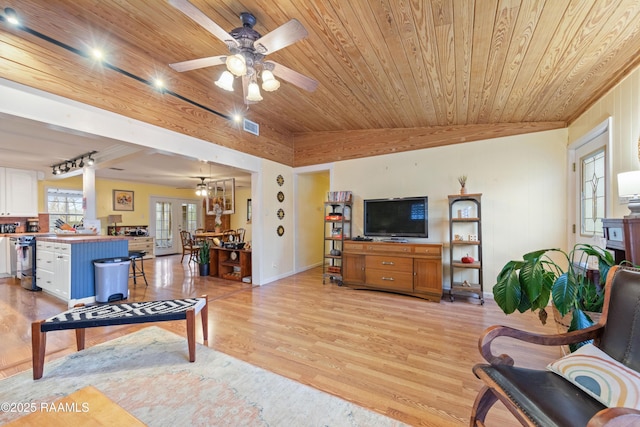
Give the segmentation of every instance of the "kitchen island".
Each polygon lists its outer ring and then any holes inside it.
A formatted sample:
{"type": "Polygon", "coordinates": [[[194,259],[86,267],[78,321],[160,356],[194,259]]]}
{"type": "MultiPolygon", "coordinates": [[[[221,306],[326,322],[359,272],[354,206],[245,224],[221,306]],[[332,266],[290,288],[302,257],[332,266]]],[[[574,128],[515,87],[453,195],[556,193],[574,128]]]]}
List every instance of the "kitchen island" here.
{"type": "Polygon", "coordinates": [[[95,279],[93,261],[99,259],[119,257],[128,259],[128,243],[129,237],[123,236],[64,235],[36,237],[36,285],[40,287],[46,292],[67,301],[69,308],[79,303],[95,303],[95,279]]]}

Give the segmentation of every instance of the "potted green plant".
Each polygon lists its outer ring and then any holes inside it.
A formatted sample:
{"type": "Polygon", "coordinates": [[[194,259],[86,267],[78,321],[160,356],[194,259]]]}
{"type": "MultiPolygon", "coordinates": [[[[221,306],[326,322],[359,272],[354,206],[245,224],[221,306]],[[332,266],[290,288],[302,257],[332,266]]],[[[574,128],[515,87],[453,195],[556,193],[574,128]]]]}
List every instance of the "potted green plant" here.
{"type": "Polygon", "coordinates": [[[204,240],[201,244],[198,256],[199,272],[200,276],[208,276],[210,269],[210,246],[208,240],[204,240]]]}
{"type": "Polygon", "coordinates": [[[543,249],[525,254],[522,261],[509,261],[502,269],[497,278],[497,282],[493,289],[494,299],[504,313],[510,314],[517,310],[521,312],[538,310],[538,315],[542,323],[546,324],[548,302],[552,301],[560,316],[573,313],[569,331],[589,327],[593,323],[586,311],[601,311],[604,298],[602,288],[609,270],[615,263],[612,254],[597,246],[586,244],[576,244],[568,254],[560,249],[543,249]],[[587,277],[585,269],[586,262],[589,256],[597,257],[599,270],[599,283],[594,283],[587,277]],[[553,253],[562,254],[566,267],[562,266],[549,257],[553,253]]]}

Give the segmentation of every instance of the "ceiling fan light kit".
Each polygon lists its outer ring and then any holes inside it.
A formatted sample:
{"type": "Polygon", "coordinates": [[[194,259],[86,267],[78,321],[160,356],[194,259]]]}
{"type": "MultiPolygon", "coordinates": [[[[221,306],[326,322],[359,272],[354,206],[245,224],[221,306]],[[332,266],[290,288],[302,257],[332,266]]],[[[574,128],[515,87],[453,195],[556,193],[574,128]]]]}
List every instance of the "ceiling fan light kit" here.
{"type": "Polygon", "coordinates": [[[302,24],[294,18],[264,36],[252,28],[256,23],[255,16],[245,11],[239,15],[243,26],[234,29],[228,33],[201,11],[187,0],[169,0],[170,4],[226,44],[231,54],[191,60],[169,64],[175,71],[182,72],[217,65],[226,64],[226,69],[214,84],[226,91],[233,91],[234,76],[242,77],[243,90],[245,103],[262,101],[257,78],[262,78],[262,89],[268,92],[276,91],[281,85],[276,76],[308,91],[314,91],[317,86],[317,81],[272,61],[264,61],[265,56],[292,44],[307,37],[308,33],[302,24]]]}
{"type": "Polygon", "coordinates": [[[208,193],[208,188],[206,184],[205,183],[205,179],[204,177],[200,177],[202,183],[198,183],[196,187],[196,195],[199,196],[203,197],[207,195],[208,193]]]}
{"type": "Polygon", "coordinates": [[[262,85],[263,90],[264,90],[269,92],[277,90],[280,86],[280,82],[277,80],[275,78],[270,70],[263,70],[262,75],[263,84],[262,85]]]}
{"type": "Polygon", "coordinates": [[[258,84],[255,82],[251,82],[248,86],[248,93],[246,98],[248,101],[257,102],[263,100],[263,97],[261,96],[258,84]]]}
{"type": "Polygon", "coordinates": [[[231,72],[233,75],[240,76],[247,74],[247,67],[245,58],[240,54],[234,54],[236,55],[231,55],[227,57],[225,63],[229,72],[231,72]]]}
{"type": "Polygon", "coordinates": [[[216,82],[215,80],[215,85],[223,89],[228,91],[232,91],[234,90],[233,86],[234,78],[233,74],[228,71],[224,71],[220,77],[216,82]]]}

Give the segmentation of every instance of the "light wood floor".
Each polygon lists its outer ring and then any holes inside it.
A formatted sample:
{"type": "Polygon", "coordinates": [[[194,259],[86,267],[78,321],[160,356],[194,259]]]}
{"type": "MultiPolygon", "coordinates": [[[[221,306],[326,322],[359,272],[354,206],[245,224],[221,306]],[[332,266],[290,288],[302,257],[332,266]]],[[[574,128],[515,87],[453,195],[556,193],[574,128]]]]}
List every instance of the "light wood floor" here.
{"type": "MultiPolygon", "coordinates": [[[[491,299],[482,306],[473,301],[443,299],[439,304],[411,297],[372,291],[354,290],[332,284],[322,285],[321,269],[314,269],[259,287],[219,279],[198,277],[194,266],[180,263],[180,256],[168,256],[144,261],[150,287],[130,282],[130,300],[138,301],[208,295],[210,300],[209,317],[209,347],[412,425],[434,426],[467,425],[474,399],[482,384],[471,372],[472,365],[482,361],[477,349],[477,338],[487,326],[499,323],[540,332],[555,333],[555,325],[541,326],[535,316],[518,314],[505,316],[491,299]]],[[[66,304],[51,295],[26,291],[13,279],[0,279],[0,379],[31,368],[30,322],[57,314],[66,309],[66,304]]],[[[506,341],[498,349],[514,357],[518,365],[539,368],[561,355],[559,349],[542,349],[506,341]]],[[[47,361],[75,352],[74,332],[70,331],[50,332],[47,337],[47,361]]],[[[149,325],[130,325],[86,330],[87,347],[112,339],[149,325]]],[[[506,410],[498,403],[487,420],[489,426],[517,425],[506,410]]],[[[185,336],[185,321],[155,324],[185,336]]]]}

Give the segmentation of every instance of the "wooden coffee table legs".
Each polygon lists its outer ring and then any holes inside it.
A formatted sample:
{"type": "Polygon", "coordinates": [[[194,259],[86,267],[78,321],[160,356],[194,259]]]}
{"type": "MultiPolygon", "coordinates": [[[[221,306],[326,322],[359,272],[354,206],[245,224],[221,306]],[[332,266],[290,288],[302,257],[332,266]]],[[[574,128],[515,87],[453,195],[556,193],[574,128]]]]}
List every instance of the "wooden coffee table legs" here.
{"type": "MultiPolygon", "coordinates": [[[[194,308],[189,308],[186,312],[186,318],[187,334],[189,357],[189,362],[194,362],[196,354],[195,326],[195,317],[196,313],[194,308]]],[[[208,300],[205,299],[205,304],[200,311],[203,331],[203,340],[205,345],[208,345],[208,300]]]]}
{"type": "Polygon", "coordinates": [[[32,356],[33,376],[34,380],[40,379],[43,374],[44,361],[46,344],[46,333],[41,331],[41,325],[43,320],[32,322],[32,356]]]}

